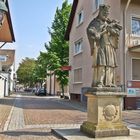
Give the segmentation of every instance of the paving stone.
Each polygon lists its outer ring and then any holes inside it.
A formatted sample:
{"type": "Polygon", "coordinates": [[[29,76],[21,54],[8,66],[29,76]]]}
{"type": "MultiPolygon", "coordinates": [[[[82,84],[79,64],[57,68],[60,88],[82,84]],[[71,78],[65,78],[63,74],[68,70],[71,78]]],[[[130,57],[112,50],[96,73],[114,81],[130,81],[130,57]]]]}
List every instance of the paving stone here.
{"type": "MultiPolygon", "coordinates": [[[[39,97],[29,93],[20,93],[22,94],[13,95],[8,99],[12,99],[10,100],[0,100],[0,122],[1,126],[4,126],[4,123],[7,122],[6,124],[5,131],[1,131],[0,134],[0,140],[58,140],[62,139],[58,137],[52,133],[51,134],[51,129],[79,129],[83,121],[86,120],[87,116],[86,109],[86,105],[78,102],[62,99],[61,99],[57,97],[48,97],[50,96],[39,97]],[[12,109],[12,106],[12,105],[14,101],[14,105],[12,109]]],[[[123,111],[123,119],[126,124],[132,128],[134,128],[138,130],[140,130],[140,110],[135,110],[137,111],[123,111]]],[[[77,133],[81,139],[79,132],[78,134],[77,133]]],[[[132,133],[135,135],[138,133],[132,133]]]]}

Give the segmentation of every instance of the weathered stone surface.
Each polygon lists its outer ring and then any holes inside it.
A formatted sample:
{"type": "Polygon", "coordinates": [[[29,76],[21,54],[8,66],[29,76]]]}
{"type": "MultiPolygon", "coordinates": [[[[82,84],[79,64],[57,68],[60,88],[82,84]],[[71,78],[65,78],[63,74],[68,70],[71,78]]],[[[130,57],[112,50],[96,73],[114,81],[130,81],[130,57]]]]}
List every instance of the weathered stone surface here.
{"type": "Polygon", "coordinates": [[[81,127],[81,131],[91,136],[92,137],[100,137],[119,136],[125,136],[129,135],[129,131],[127,127],[122,123],[122,100],[124,95],[125,97],[125,93],[121,92],[119,92],[119,88],[90,88],[86,87],[88,88],[83,88],[83,91],[85,95],[86,95],[88,99],[87,106],[87,121],[82,124],[81,127]],[[104,91],[105,89],[105,93],[104,91]]]}
{"type": "Polygon", "coordinates": [[[93,72],[92,87],[96,87],[94,86],[101,87],[105,87],[112,86],[110,87],[116,86],[115,79],[115,70],[117,66],[117,62],[116,49],[118,49],[119,40],[119,36],[121,29],[122,31],[122,27],[121,24],[120,26],[118,21],[109,18],[109,12],[110,6],[108,5],[100,5],[99,8],[99,12],[97,16],[90,22],[87,28],[87,35],[89,42],[91,50],[91,54],[93,58],[93,72]]]}
{"type": "Polygon", "coordinates": [[[83,87],[82,89],[82,93],[86,95],[85,96],[88,94],[99,95],[119,95],[126,96],[127,93],[123,92],[122,92],[120,87],[101,87],[103,88],[97,87],[83,87]]]}
{"type": "Polygon", "coordinates": [[[129,133],[129,129],[123,125],[122,124],[116,125],[111,126],[113,127],[112,129],[104,126],[104,127],[99,126],[90,122],[85,122],[81,125],[80,129],[82,133],[83,132],[87,134],[88,136],[96,138],[105,137],[120,136],[128,136],[130,132],[129,133]]]}

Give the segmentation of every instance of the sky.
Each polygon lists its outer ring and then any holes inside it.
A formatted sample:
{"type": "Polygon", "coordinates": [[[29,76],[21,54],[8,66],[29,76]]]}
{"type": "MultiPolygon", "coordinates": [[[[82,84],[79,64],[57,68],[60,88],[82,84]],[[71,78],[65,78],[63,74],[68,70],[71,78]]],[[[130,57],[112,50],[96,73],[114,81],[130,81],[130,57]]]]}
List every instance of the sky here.
{"type": "MultiPolygon", "coordinates": [[[[42,51],[46,51],[44,45],[44,44],[49,42],[50,40],[50,36],[48,32],[48,27],[51,28],[51,27],[57,7],[61,8],[63,1],[64,0],[9,0],[9,4],[12,22],[15,38],[16,41],[13,43],[9,43],[2,48],[5,49],[14,49],[16,50],[15,59],[16,69],[18,68],[19,64],[25,57],[34,58],[36,59],[39,55],[41,50],[42,51]]],[[[69,4],[73,2],[73,0],[68,0],[69,4]]]]}

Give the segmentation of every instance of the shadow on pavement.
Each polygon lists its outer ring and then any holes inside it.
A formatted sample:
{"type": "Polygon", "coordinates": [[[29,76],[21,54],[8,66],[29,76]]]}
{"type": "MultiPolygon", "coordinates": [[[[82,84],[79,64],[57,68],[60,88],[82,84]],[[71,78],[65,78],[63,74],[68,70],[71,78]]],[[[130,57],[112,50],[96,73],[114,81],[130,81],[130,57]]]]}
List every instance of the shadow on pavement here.
{"type": "Polygon", "coordinates": [[[1,98],[0,101],[0,105],[8,105],[12,106],[15,100],[15,98],[11,98],[9,97],[7,98],[1,98]]]}
{"type": "Polygon", "coordinates": [[[2,135],[9,136],[18,136],[16,137],[24,135],[27,136],[27,135],[32,136],[30,135],[35,136],[50,136],[53,134],[50,132],[45,132],[31,131],[3,131],[5,132],[0,132],[0,136],[2,133],[2,135]]]}
{"type": "Polygon", "coordinates": [[[51,110],[55,109],[55,110],[59,109],[57,110],[79,110],[75,108],[66,104],[61,103],[61,102],[62,101],[58,102],[59,98],[45,98],[41,96],[42,97],[30,96],[32,95],[28,96],[20,95],[22,96],[13,96],[2,98],[0,100],[0,105],[5,105],[12,106],[24,109],[32,109],[51,110]]]}

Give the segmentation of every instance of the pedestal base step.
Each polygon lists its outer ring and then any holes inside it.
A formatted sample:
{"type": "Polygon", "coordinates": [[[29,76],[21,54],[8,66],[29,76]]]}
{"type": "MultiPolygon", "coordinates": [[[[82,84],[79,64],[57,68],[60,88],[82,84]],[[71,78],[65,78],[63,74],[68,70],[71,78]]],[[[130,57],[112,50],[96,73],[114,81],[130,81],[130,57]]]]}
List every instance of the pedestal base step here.
{"type": "Polygon", "coordinates": [[[92,128],[90,124],[90,127],[88,127],[84,122],[82,126],[81,124],[80,131],[84,133],[90,137],[97,138],[106,137],[121,136],[129,136],[130,133],[128,128],[126,127],[127,128],[123,127],[125,128],[111,129],[107,129],[97,130],[96,131],[95,126],[94,124],[92,128]]]}

